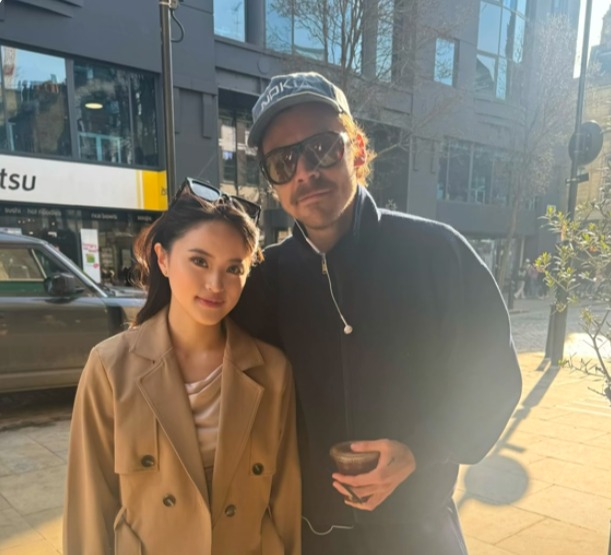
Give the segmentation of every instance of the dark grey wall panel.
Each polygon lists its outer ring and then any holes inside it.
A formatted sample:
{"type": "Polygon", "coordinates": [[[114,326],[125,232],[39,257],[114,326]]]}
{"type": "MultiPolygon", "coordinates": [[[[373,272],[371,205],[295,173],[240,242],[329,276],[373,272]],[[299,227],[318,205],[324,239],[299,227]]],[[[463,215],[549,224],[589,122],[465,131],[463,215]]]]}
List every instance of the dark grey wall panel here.
{"type": "Polygon", "coordinates": [[[0,23],[0,39],[53,51],[64,54],[89,58],[156,72],[160,70],[160,28],[158,3],[147,0],[90,0],[80,8],[74,7],[72,17],[66,17],[22,3],[7,3],[5,10],[5,18],[0,23]]]}
{"type": "Polygon", "coordinates": [[[204,137],[204,132],[210,135],[210,127],[204,128],[204,122],[209,120],[218,121],[218,115],[215,102],[210,99],[204,101],[205,97],[201,92],[185,90],[180,90],[180,133],[176,134],[177,177],[179,182],[186,176],[197,177],[209,180],[213,183],[218,183],[218,142],[217,133],[215,129],[212,137],[204,137]]]}
{"type": "MultiPolygon", "coordinates": [[[[181,4],[175,13],[185,29],[185,35],[184,40],[173,44],[173,59],[174,83],[178,87],[215,94],[217,90],[215,77],[214,54],[215,47],[213,17],[211,13],[203,9],[194,2],[181,4]]],[[[177,26],[173,24],[173,37],[177,40],[180,36],[180,32],[177,26]]]]}

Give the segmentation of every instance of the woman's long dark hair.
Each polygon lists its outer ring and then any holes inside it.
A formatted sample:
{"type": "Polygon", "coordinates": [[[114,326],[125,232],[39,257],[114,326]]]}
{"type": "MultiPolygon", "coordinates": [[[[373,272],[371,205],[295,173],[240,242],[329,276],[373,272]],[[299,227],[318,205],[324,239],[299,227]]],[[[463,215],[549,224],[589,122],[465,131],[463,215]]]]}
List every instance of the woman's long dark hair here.
{"type": "Polygon", "coordinates": [[[147,297],[143,307],[139,312],[134,323],[139,326],[169,304],[171,293],[168,278],[163,275],[158,264],[158,259],[154,249],[155,243],[160,243],[164,249],[169,252],[175,241],[183,236],[194,227],[204,222],[223,221],[233,227],[242,237],[253,258],[253,263],[260,261],[262,257],[258,242],[258,230],[253,220],[241,209],[229,202],[208,202],[190,193],[184,193],[175,201],[168,210],[150,226],[141,232],[135,242],[134,251],[138,262],[137,283],[147,291],[147,297]]]}

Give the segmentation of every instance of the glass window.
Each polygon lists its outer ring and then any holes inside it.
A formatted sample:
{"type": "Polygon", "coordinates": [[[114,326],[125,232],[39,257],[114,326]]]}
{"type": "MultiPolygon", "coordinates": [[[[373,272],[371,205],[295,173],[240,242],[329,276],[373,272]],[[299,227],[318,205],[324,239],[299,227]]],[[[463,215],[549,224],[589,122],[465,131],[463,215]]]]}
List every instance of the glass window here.
{"type": "Polygon", "coordinates": [[[245,41],[245,4],[243,0],[214,0],[213,6],[214,14],[214,28],[215,34],[243,42],[245,41]]]}
{"type": "Polygon", "coordinates": [[[71,154],[71,146],[68,113],[66,78],[66,64],[65,59],[4,46],[0,50],[2,66],[3,103],[3,117],[0,121],[0,149],[28,153],[67,156],[71,154]]]}
{"type": "Polygon", "coordinates": [[[389,82],[391,81],[392,75],[393,42],[391,29],[383,29],[381,22],[378,29],[377,41],[376,64],[376,74],[378,79],[389,82]]]}
{"type": "Polygon", "coordinates": [[[155,76],[138,73],[131,73],[131,80],[132,125],[134,140],[134,163],[141,166],[154,167],[159,167],[159,151],[157,131],[157,120],[155,89],[155,76]]]}
{"type": "Polygon", "coordinates": [[[448,196],[449,200],[467,202],[469,198],[470,169],[471,159],[471,144],[463,141],[451,141],[449,153],[448,188],[448,196]]]}
{"type": "Polygon", "coordinates": [[[436,42],[435,67],[434,76],[435,81],[452,86],[455,82],[456,54],[456,41],[438,38],[436,42]]]}
{"type": "Polygon", "coordinates": [[[316,59],[321,61],[325,61],[325,50],[324,45],[321,39],[315,35],[312,24],[306,20],[296,16],[294,22],[294,52],[299,55],[316,59]]]}
{"type": "Polygon", "coordinates": [[[510,89],[510,77],[518,67],[514,65],[522,62],[523,56],[525,29],[525,20],[522,14],[526,9],[526,0],[503,0],[503,8],[490,2],[482,1],[480,5],[480,14],[477,63],[475,90],[503,100],[507,99],[510,89]],[[498,37],[498,42],[495,46],[498,37]]]}
{"type": "Polygon", "coordinates": [[[484,146],[480,146],[476,145],[473,154],[473,165],[469,201],[473,203],[486,204],[490,203],[490,196],[492,187],[493,155],[492,149],[484,146]]]}
{"type": "Polygon", "coordinates": [[[508,63],[505,58],[500,57],[498,60],[498,69],[496,85],[496,97],[500,99],[506,99],[508,87],[509,86],[508,63]]]}
{"type": "Polygon", "coordinates": [[[513,44],[513,51],[511,57],[515,63],[521,63],[523,59],[524,42],[525,34],[525,20],[521,17],[515,17],[515,30],[513,44]]]}
{"type": "Polygon", "coordinates": [[[500,39],[499,52],[498,52],[501,56],[512,57],[515,20],[515,13],[505,9],[502,12],[502,18],[500,39]]]}
{"type": "Polygon", "coordinates": [[[221,180],[223,184],[234,185],[237,181],[237,145],[235,120],[233,114],[227,111],[221,111],[220,118],[220,127],[219,142],[221,171],[220,172],[221,180]]]}
{"type": "Polygon", "coordinates": [[[292,3],[275,0],[266,0],[266,44],[268,48],[281,52],[291,53],[292,49],[292,3]]]}
{"type": "Polygon", "coordinates": [[[346,47],[344,63],[360,73],[362,57],[362,44],[359,29],[354,30],[351,19],[353,6],[345,1],[336,0],[314,3],[305,3],[298,0],[266,0],[266,43],[268,47],[278,51],[291,53],[331,64],[342,65],[342,38],[351,40],[358,38],[357,44],[346,47]]]}
{"type": "Polygon", "coordinates": [[[437,199],[458,201],[479,204],[489,204],[508,205],[512,176],[511,172],[512,164],[510,153],[506,151],[496,150],[490,147],[450,138],[445,139],[440,155],[437,185],[437,199]]]}
{"type": "Polygon", "coordinates": [[[106,161],[110,163],[151,166],[158,166],[158,152],[156,120],[154,77],[109,66],[84,62],[74,62],[75,84],[75,104],[79,145],[79,157],[84,160],[106,161]]]}
{"type": "Polygon", "coordinates": [[[493,174],[491,196],[490,202],[493,204],[506,205],[509,203],[509,193],[511,189],[511,170],[512,166],[510,158],[508,154],[503,152],[496,152],[494,157],[493,174]]]}
{"type": "Polygon", "coordinates": [[[478,92],[490,93],[494,95],[496,92],[496,63],[497,59],[494,57],[479,54],[477,57],[476,78],[475,90],[478,92]]]}
{"type": "Polygon", "coordinates": [[[500,32],[501,7],[485,2],[481,2],[480,9],[480,15],[478,37],[478,49],[498,55],[499,48],[500,32]]]}
{"type": "Polygon", "coordinates": [[[449,142],[446,138],[442,146],[439,161],[439,169],[437,187],[436,198],[439,200],[447,200],[448,165],[449,147],[449,142]]]}
{"type": "Polygon", "coordinates": [[[222,189],[231,194],[239,195],[255,202],[259,202],[259,194],[260,174],[256,149],[247,145],[249,131],[252,124],[251,116],[245,112],[227,109],[220,109],[220,118],[219,148],[220,154],[220,172],[222,184],[222,189]]]}

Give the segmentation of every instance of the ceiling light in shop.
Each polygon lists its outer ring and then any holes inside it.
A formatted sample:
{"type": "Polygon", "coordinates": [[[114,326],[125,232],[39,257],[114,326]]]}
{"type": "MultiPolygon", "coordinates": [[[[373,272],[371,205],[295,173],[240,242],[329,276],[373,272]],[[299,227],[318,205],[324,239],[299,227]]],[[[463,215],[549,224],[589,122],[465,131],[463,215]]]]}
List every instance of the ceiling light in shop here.
{"type": "Polygon", "coordinates": [[[103,108],[103,106],[101,103],[95,102],[89,102],[85,104],[85,108],[93,110],[99,110],[103,108]]]}

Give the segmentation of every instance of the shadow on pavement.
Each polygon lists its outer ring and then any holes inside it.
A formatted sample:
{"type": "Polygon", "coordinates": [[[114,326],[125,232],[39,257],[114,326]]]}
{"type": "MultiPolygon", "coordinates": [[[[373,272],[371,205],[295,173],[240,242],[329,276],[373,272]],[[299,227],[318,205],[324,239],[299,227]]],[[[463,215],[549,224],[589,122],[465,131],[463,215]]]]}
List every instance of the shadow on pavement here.
{"type": "Polygon", "coordinates": [[[522,452],[523,448],[511,443],[511,437],[521,424],[529,415],[532,409],[540,403],[557,376],[560,370],[559,366],[550,366],[549,359],[543,359],[535,371],[544,372],[538,381],[513,414],[511,422],[488,456],[479,463],[468,468],[464,478],[465,492],[457,501],[457,505],[460,509],[468,499],[474,499],[493,505],[505,505],[513,503],[522,497],[528,489],[529,477],[527,472],[523,465],[511,457],[507,452],[522,452]]]}

